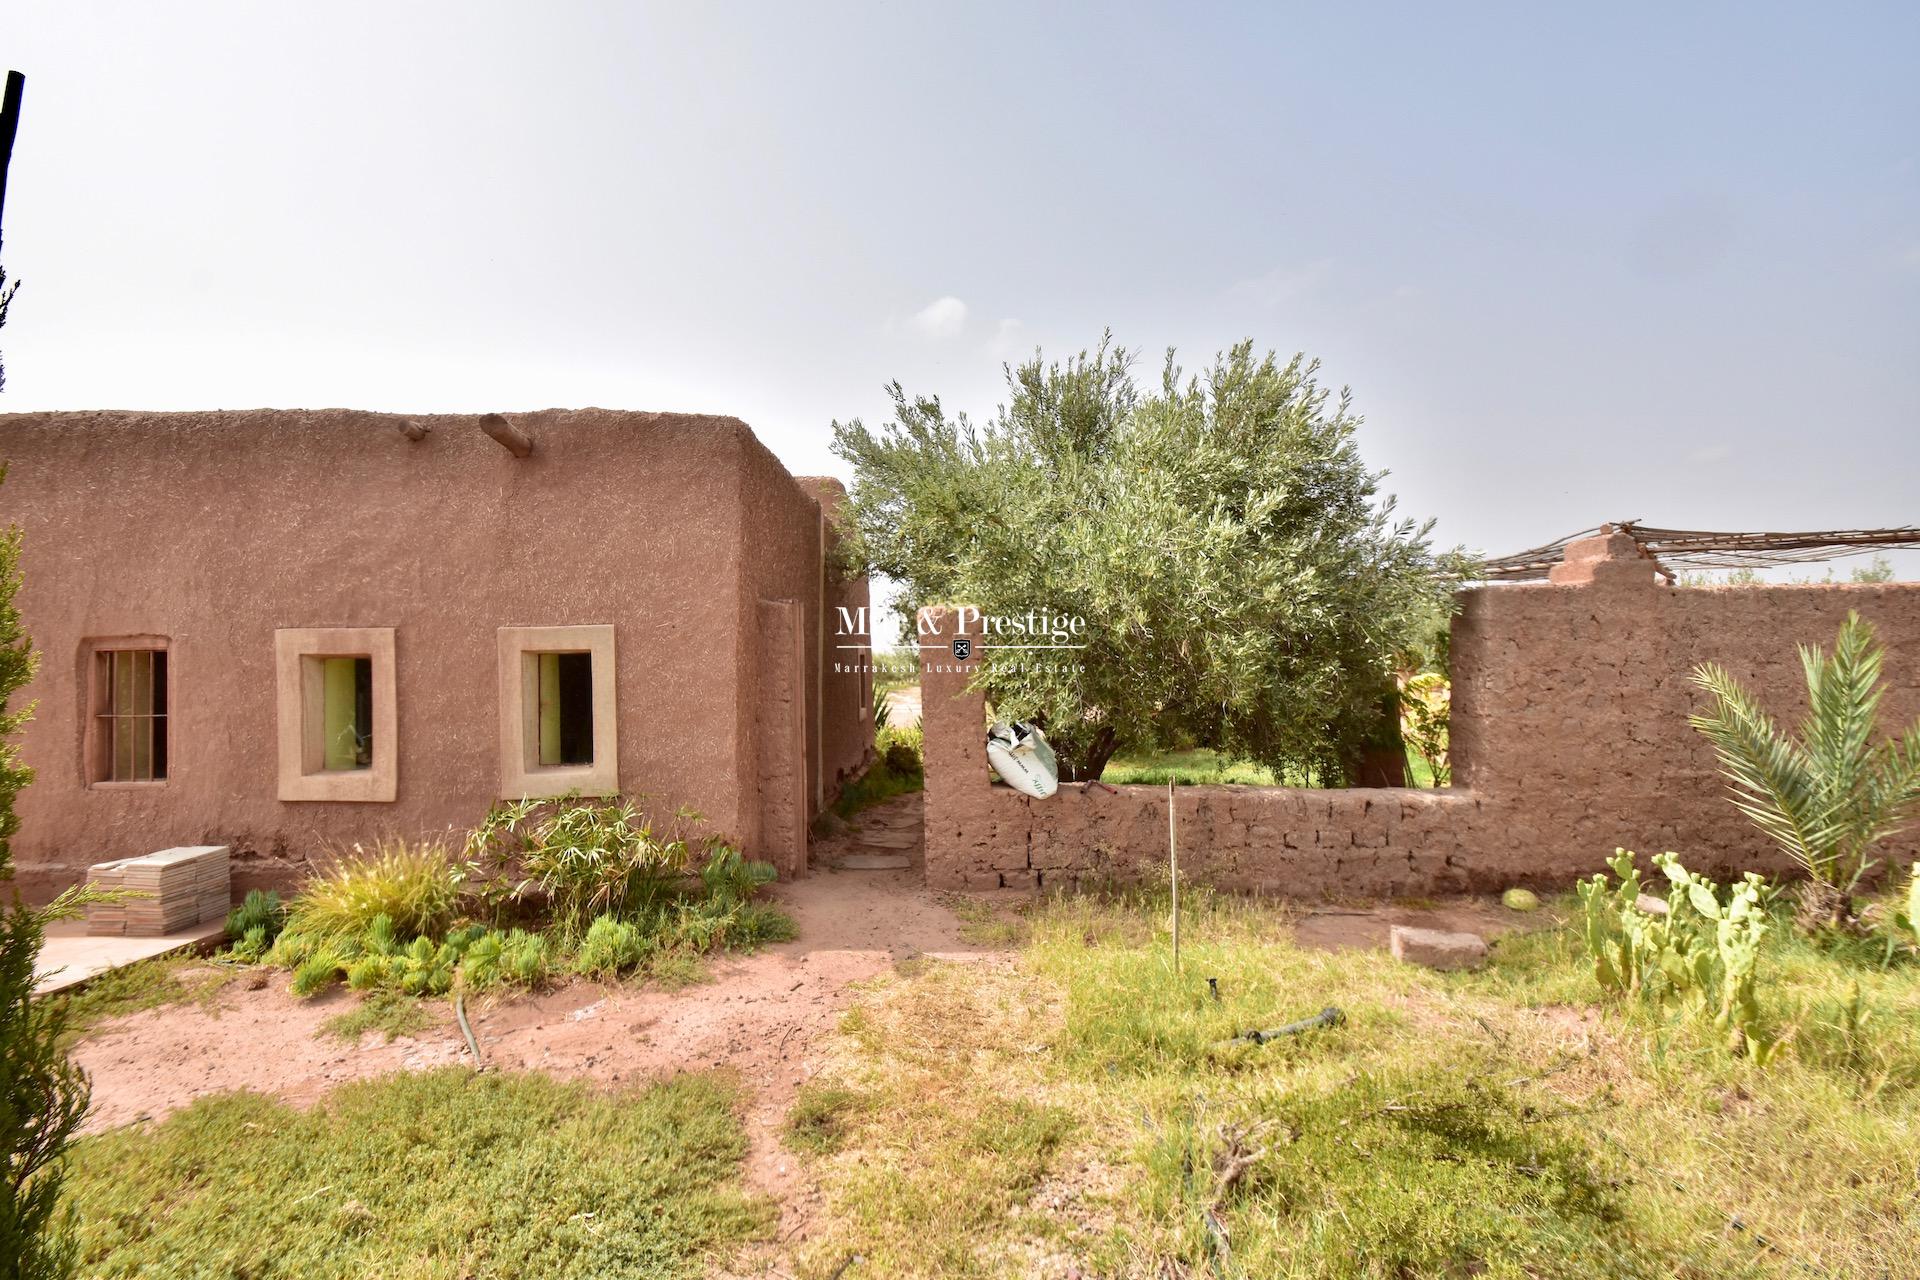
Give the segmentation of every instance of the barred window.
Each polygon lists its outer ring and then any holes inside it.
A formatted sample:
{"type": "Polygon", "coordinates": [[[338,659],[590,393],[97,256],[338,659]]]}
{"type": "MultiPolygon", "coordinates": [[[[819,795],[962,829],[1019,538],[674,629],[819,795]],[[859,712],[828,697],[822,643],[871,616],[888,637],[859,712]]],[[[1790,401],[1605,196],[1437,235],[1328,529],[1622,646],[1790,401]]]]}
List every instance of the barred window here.
{"type": "Polygon", "coordinates": [[[168,655],[165,649],[116,649],[96,651],[96,743],[94,780],[102,782],[145,782],[165,780],[168,775],[168,655]]]}

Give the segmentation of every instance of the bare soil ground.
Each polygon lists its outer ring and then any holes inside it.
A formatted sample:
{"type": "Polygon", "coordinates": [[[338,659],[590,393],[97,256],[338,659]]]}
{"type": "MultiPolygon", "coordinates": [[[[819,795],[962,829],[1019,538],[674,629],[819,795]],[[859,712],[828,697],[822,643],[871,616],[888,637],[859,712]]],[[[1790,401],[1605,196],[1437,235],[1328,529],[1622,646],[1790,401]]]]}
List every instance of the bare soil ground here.
{"type": "MultiPolygon", "coordinates": [[[[918,866],[905,871],[835,872],[827,869],[863,837],[897,829],[920,800],[915,794],[878,806],[849,832],[814,849],[815,875],[776,888],[773,896],[797,921],[798,939],[748,956],[715,958],[706,981],[676,990],[569,983],[539,994],[490,997],[469,1004],[468,1011],[488,1066],[617,1084],[712,1068],[733,1071],[748,1088],[749,1185],[780,1202],[782,1242],[802,1237],[819,1206],[800,1163],[780,1145],[779,1131],[798,1088],[816,1068],[815,1044],[857,995],[857,985],[915,956],[994,962],[1005,950],[966,942],[963,931],[986,937],[953,910],[958,897],[925,889],[918,866]]],[[[214,999],[165,1006],[104,1023],[75,1048],[75,1058],[93,1080],[92,1132],[164,1116],[204,1095],[250,1089],[306,1106],[344,1082],[470,1060],[447,1002],[430,1002],[434,1022],[426,1031],[389,1042],[373,1032],[352,1046],[320,1033],[323,1025],[359,999],[341,990],[307,1001],[290,996],[285,973],[258,971],[229,983],[214,999]]],[[[1301,942],[1318,946],[1384,946],[1390,921],[1495,932],[1520,922],[1496,905],[1464,901],[1424,908],[1305,908],[1295,927],[1301,942]]],[[[1026,896],[1002,893],[982,899],[997,914],[1010,913],[1026,896]]]]}
{"type": "MultiPolygon", "coordinates": [[[[750,1087],[748,1182],[783,1204],[783,1235],[805,1222],[810,1199],[796,1161],[781,1147],[777,1134],[796,1090],[809,1074],[808,1051],[854,996],[853,986],[917,954],[959,959],[988,954],[960,939],[958,918],[910,872],[821,873],[779,889],[776,898],[798,923],[798,940],[711,963],[711,980],[673,991],[574,982],[541,994],[476,1001],[467,1009],[488,1066],[614,1083],[657,1078],[688,1070],[728,1069],[750,1087]]],[[[371,1033],[352,1046],[319,1034],[322,1025],[358,999],[341,990],[304,1002],[287,993],[287,975],[276,973],[260,988],[235,980],[211,1002],[160,1007],[105,1024],[75,1048],[75,1057],[94,1082],[90,1131],[163,1116],[203,1095],[242,1089],[270,1093],[302,1106],[347,1081],[470,1060],[448,1004],[434,1002],[435,1025],[420,1034],[388,1042],[371,1033]]]]}

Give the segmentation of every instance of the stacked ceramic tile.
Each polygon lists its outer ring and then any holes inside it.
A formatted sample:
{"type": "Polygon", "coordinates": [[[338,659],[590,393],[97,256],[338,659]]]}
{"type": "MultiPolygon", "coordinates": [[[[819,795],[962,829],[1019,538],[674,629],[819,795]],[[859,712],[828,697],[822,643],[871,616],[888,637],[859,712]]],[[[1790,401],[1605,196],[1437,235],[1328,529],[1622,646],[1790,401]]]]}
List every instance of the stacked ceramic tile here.
{"type": "Polygon", "coordinates": [[[228,846],[203,846],[199,848],[203,855],[196,864],[197,872],[199,907],[199,921],[203,923],[224,922],[231,910],[230,855],[228,846]]]}
{"type": "Polygon", "coordinates": [[[226,917],[230,902],[229,855],[228,846],[186,846],[91,867],[90,878],[103,887],[130,891],[122,902],[97,906],[89,911],[89,932],[99,934],[123,933],[129,936],[161,936],[226,917]]]}
{"type": "MultiPolygon", "coordinates": [[[[126,915],[124,902],[115,901],[91,904],[87,910],[88,934],[100,936],[119,936],[125,933],[126,915]]],[[[109,890],[120,887],[120,870],[127,859],[92,865],[88,870],[87,881],[96,887],[109,890]]]]}

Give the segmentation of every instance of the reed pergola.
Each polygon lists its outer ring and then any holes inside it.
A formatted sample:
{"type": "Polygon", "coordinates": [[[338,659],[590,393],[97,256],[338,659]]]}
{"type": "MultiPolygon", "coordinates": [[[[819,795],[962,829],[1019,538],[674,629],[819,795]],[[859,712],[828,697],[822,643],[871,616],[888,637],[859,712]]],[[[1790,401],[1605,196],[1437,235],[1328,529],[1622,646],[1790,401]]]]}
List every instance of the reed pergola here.
{"type": "Polygon", "coordinates": [[[1789,532],[1738,532],[1666,529],[1627,519],[1580,531],[1538,547],[1481,562],[1476,578],[1485,581],[1518,581],[1546,579],[1552,567],[1562,562],[1566,545],[1580,539],[1619,532],[1630,535],[1661,576],[1672,582],[1681,570],[1763,568],[1787,564],[1818,562],[1876,549],[1920,547],[1920,525],[1886,529],[1789,532]]]}

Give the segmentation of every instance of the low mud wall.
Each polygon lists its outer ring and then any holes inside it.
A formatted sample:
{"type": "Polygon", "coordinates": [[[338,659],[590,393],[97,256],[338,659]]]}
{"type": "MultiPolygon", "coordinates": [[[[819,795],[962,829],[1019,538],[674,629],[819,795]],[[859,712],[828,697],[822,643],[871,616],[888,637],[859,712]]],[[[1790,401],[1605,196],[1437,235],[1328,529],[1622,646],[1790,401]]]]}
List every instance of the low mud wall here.
{"type": "MultiPolygon", "coordinates": [[[[1702,700],[1688,677],[1701,662],[1720,662],[1751,687],[1783,724],[1797,724],[1807,707],[1796,643],[1830,644],[1849,609],[1873,622],[1887,651],[1882,728],[1898,732],[1920,715],[1920,584],[1684,588],[1662,586],[1630,540],[1617,536],[1573,544],[1551,581],[1464,591],[1452,632],[1454,786],[1440,790],[1182,787],[1174,793],[1183,872],[1224,888],[1319,898],[1494,890],[1518,883],[1557,889],[1600,867],[1615,847],[1679,851],[1691,866],[1723,876],[1739,870],[1786,871],[1786,859],[1731,806],[1710,747],[1686,721],[1702,700]]],[[[942,607],[927,611],[923,683],[926,750],[925,861],[929,882],[946,888],[1077,887],[1164,877],[1168,839],[1166,787],[1067,784],[1050,800],[1034,801],[990,780],[983,743],[984,698],[966,688],[979,661],[951,658],[957,614],[942,607]]],[[[1900,866],[1915,859],[1920,843],[1908,837],[1885,851],[1900,866]]]]}

